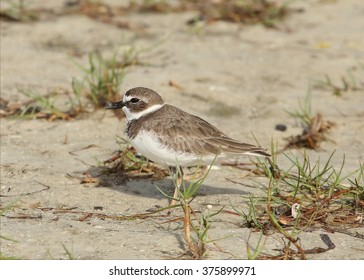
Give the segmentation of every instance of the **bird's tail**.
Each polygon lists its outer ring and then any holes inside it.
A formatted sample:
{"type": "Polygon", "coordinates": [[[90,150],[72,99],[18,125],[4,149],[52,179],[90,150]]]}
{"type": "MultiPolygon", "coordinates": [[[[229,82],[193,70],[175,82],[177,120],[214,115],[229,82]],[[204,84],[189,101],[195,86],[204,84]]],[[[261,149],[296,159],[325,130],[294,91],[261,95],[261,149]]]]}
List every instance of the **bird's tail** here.
{"type": "Polygon", "coordinates": [[[265,152],[265,149],[258,147],[256,149],[252,149],[252,151],[248,151],[243,154],[254,156],[259,156],[270,157],[271,155],[269,153],[265,152]]]}

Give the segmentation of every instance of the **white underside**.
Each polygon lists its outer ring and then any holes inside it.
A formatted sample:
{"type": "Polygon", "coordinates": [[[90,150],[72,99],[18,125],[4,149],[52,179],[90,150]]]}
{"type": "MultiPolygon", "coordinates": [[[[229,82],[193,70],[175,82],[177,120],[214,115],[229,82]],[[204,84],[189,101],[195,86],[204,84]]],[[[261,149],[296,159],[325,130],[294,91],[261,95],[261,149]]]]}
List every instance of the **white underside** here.
{"type": "MultiPolygon", "coordinates": [[[[215,155],[210,155],[201,157],[190,153],[177,152],[172,149],[168,148],[160,143],[157,137],[152,133],[145,131],[140,131],[135,138],[130,140],[134,148],[141,154],[147,158],[161,165],[170,166],[177,166],[177,162],[181,166],[190,166],[207,165],[211,165],[215,159],[215,155]]],[[[225,157],[222,154],[217,157],[225,157]]]]}

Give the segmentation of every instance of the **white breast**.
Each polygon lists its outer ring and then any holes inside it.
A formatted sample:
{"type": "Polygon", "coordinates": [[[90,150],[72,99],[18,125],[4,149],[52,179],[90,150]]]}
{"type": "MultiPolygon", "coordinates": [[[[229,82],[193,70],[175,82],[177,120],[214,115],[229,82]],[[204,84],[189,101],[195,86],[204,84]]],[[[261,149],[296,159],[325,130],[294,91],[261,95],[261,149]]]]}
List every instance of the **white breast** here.
{"type": "Polygon", "coordinates": [[[196,155],[188,153],[179,152],[167,147],[160,142],[154,133],[143,130],[141,130],[134,139],[130,139],[133,146],[136,150],[147,158],[159,164],[166,166],[176,166],[178,161],[178,165],[185,166],[190,166],[207,165],[211,164],[215,157],[214,155],[203,157],[196,155]]]}

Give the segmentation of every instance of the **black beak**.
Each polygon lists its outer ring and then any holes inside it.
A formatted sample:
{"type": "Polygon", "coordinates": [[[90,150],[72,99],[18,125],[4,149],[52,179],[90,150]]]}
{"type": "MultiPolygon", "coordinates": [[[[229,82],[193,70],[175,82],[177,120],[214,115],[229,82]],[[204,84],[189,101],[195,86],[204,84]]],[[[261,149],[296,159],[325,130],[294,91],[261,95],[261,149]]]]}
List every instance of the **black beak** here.
{"type": "Polygon", "coordinates": [[[122,100],[120,101],[109,103],[108,102],[104,108],[107,109],[118,109],[124,107],[126,105],[122,100]]]}

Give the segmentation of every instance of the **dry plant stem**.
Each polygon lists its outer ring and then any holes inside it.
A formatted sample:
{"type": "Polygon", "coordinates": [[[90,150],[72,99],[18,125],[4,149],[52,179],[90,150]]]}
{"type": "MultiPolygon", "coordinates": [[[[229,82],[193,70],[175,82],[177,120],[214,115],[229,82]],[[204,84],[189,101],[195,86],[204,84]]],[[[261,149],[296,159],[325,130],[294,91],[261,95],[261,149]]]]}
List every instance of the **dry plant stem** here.
{"type": "MultiPolygon", "coordinates": [[[[269,184],[268,188],[267,207],[267,211],[269,218],[270,222],[280,233],[284,235],[284,237],[288,239],[297,249],[301,255],[301,259],[305,260],[307,259],[304,251],[294,238],[290,235],[278,225],[276,220],[273,217],[271,206],[270,201],[271,203],[271,197],[273,181],[273,178],[271,178],[269,184]]],[[[287,256],[288,249],[285,256],[287,258],[288,254],[287,256]]]]}
{"type": "Polygon", "coordinates": [[[199,257],[197,248],[191,238],[190,224],[191,218],[190,213],[191,215],[191,208],[189,205],[188,201],[184,200],[182,204],[183,209],[185,214],[184,217],[183,221],[184,223],[184,228],[185,238],[187,243],[190,250],[193,254],[194,257],[199,257]]]}
{"type": "MultiPolygon", "coordinates": [[[[185,238],[188,245],[189,250],[191,251],[194,257],[198,257],[198,251],[192,239],[191,238],[191,228],[190,224],[191,218],[191,209],[188,201],[184,199],[181,199],[181,203],[184,213],[183,221],[185,238]]],[[[181,186],[182,182],[182,176],[183,176],[179,171],[177,174],[177,185],[176,185],[173,197],[169,206],[170,207],[174,206],[176,203],[177,199],[179,195],[179,190],[181,186]]],[[[169,210],[168,215],[173,211],[169,210]]]]}
{"type": "Polygon", "coordinates": [[[328,135],[330,131],[336,125],[333,122],[324,120],[322,114],[318,113],[315,116],[310,118],[310,121],[307,127],[302,134],[296,136],[292,136],[288,138],[288,143],[283,150],[294,148],[300,148],[302,147],[316,150],[319,146],[321,142],[326,141],[332,141],[328,135]]]}

